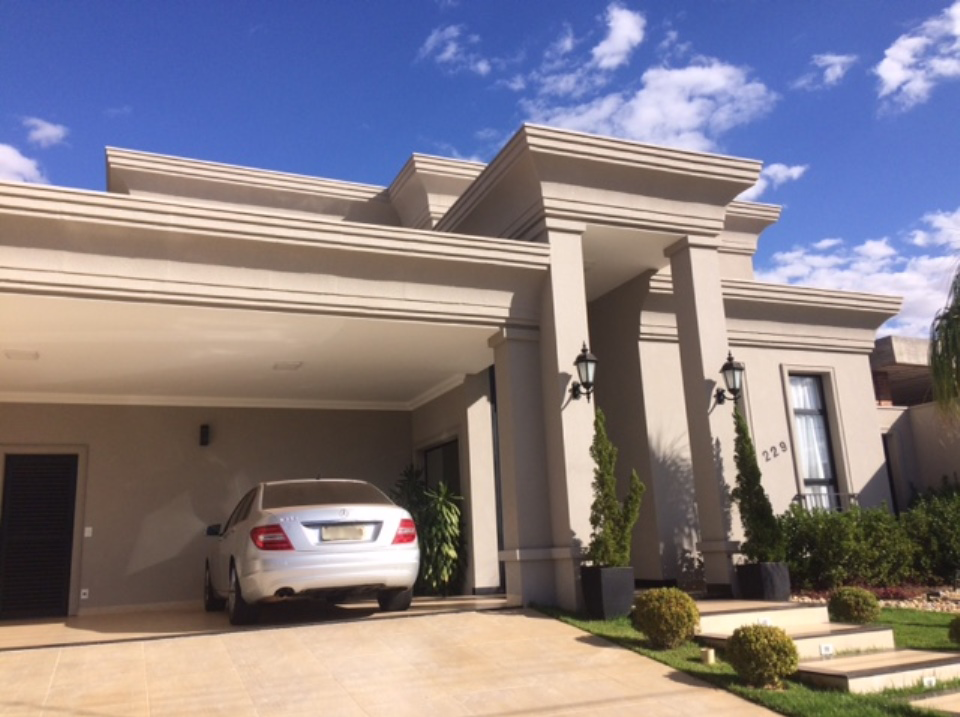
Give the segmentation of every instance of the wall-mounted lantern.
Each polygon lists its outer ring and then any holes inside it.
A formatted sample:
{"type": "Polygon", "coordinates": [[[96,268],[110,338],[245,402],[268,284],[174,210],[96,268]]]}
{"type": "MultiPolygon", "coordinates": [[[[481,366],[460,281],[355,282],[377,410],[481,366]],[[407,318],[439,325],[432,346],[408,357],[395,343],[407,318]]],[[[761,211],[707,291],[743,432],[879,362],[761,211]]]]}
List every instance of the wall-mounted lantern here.
{"type": "Polygon", "coordinates": [[[726,392],[719,387],[716,391],[714,397],[717,404],[722,405],[728,398],[735,402],[739,399],[742,389],[745,367],[743,363],[735,361],[729,350],[727,360],[720,369],[726,386],[726,392]]]}
{"type": "Polygon", "coordinates": [[[578,399],[585,396],[589,402],[594,389],[594,382],[596,369],[598,361],[596,357],[590,352],[584,341],[583,347],[574,362],[577,371],[579,382],[574,382],[570,388],[570,392],[573,399],[578,399]]]}

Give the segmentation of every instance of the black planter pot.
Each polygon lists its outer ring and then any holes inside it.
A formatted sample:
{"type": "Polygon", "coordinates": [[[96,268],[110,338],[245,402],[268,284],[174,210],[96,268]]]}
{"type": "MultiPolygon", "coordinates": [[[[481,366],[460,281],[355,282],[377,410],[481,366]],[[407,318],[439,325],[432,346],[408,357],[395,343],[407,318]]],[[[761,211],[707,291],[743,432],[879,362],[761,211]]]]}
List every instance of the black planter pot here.
{"type": "Polygon", "coordinates": [[[632,567],[607,567],[581,566],[581,582],[587,614],[592,619],[605,620],[628,615],[633,607],[634,597],[634,571],[632,567]]]}
{"type": "Polygon", "coordinates": [[[790,580],[788,567],[786,563],[777,562],[773,563],[753,563],[736,566],[738,596],[743,599],[785,602],[790,600],[790,580]]]}

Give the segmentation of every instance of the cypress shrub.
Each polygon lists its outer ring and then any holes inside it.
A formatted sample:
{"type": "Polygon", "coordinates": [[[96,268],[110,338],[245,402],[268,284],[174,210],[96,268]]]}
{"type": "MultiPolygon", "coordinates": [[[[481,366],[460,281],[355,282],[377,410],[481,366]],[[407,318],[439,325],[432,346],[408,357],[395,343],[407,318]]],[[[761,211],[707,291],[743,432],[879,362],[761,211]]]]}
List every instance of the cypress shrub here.
{"type": "Polygon", "coordinates": [[[741,552],[752,562],[779,562],[784,560],[785,555],[782,529],[763,486],[755,449],[746,421],[736,405],[733,412],[735,425],[735,462],[737,470],[734,488],[730,494],[738,507],[745,537],[741,545],[741,552]]]}

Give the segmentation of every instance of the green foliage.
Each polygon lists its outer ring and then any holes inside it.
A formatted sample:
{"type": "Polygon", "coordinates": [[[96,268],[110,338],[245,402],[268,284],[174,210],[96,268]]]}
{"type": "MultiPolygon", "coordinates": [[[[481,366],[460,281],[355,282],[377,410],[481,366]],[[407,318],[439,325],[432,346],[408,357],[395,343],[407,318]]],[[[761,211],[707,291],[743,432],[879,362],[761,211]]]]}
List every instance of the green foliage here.
{"type": "Polygon", "coordinates": [[[948,634],[951,642],[960,645],[960,616],[956,616],[950,621],[948,629],[948,634]]]}
{"type": "Polygon", "coordinates": [[[422,470],[411,465],[406,467],[391,492],[392,499],[410,512],[417,527],[418,540],[421,552],[420,569],[416,586],[417,594],[450,594],[458,589],[466,563],[466,548],[459,503],[463,498],[453,494],[445,483],[441,481],[434,490],[428,488],[422,470]]]}
{"type": "Polygon", "coordinates": [[[856,624],[865,624],[875,622],[880,618],[880,608],[879,603],[875,595],[865,589],[854,587],[842,587],[833,592],[830,596],[828,603],[828,611],[832,621],[856,624]]]}
{"type": "Polygon", "coordinates": [[[763,688],[780,688],[783,678],[797,671],[798,665],[798,653],[794,643],[782,628],[768,625],[748,625],[736,629],[728,641],[725,656],[742,679],[751,686],[763,688]]]}
{"type": "Polygon", "coordinates": [[[960,414],[960,269],[954,275],[946,305],[935,316],[931,326],[929,355],[934,397],[943,412],[955,418],[960,414]]]}
{"type": "Polygon", "coordinates": [[[595,463],[594,478],[592,482],[594,498],[590,511],[591,536],[586,558],[594,565],[602,567],[626,567],[630,565],[630,555],[632,532],[638,517],[641,502],[645,487],[634,470],[631,474],[628,493],[622,504],[617,495],[617,482],[615,471],[618,451],[607,435],[605,417],[601,410],[597,409],[595,417],[595,433],[590,453],[595,463]]]}
{"type": "Polygon", "coordinates": [[[952,583],[960,566],[960,493],[955,489],[930,491],[916,500],[909,511],[900,516],[906,533],[915,545],[923,547],[915,553],[915,580],[929,584],[952,583]]]}
{"type": "Polygon", "coordinates": [[[656,649],[672,649],[692,639],[699,621],[699,612],[695,602],[688,594],[676,588],[658,588],[644,592],[636,599],[632,618],[635,628],[645,634],[656,649]]]}
{"type": "Polygon", "coordinates": [[[855,507],[843,512],[820,510],[809,511],[798,505],[794,505],[780,518],[785,544],[785,555],[794,588],[826,590],[853,583],[877,586],[898,585],[910,580],[916,548],[898,520],[883,508],[864,510],[855,507]]]}
{"type": "Polygon", "coordinates": [[[731,494],[738,507],[745,536],[741,550],[751,562],[778,562],[784,560],[784,542],[780,524],[763,487],[755,449],[746,421],[736,405],[734,415],[736,437],[735,442],[736,485],[731,494]]]}

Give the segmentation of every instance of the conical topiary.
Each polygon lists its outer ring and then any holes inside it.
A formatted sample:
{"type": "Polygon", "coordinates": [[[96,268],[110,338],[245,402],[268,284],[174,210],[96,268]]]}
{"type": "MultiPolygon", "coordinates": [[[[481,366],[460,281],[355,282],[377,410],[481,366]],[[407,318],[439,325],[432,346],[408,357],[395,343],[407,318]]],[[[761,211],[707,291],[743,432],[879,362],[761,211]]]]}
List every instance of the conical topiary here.
{"type": "Polygon", "coordinates": [[[730,494],[738,507],[745,537],[740,549],[749,561],[756,562],[782,562],[785,557],[785,548],[781,526],[761,483],[761,475],[753,442],[745,419],[739,409],[734,407],[735,437],[736,486],[730,494]]]}

